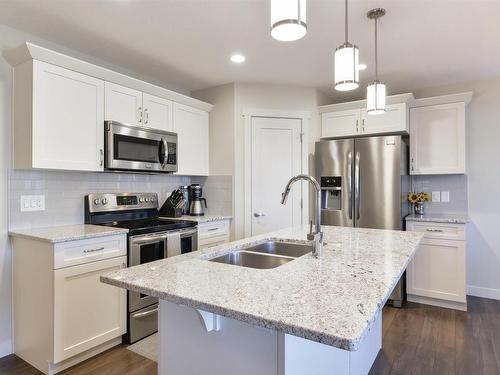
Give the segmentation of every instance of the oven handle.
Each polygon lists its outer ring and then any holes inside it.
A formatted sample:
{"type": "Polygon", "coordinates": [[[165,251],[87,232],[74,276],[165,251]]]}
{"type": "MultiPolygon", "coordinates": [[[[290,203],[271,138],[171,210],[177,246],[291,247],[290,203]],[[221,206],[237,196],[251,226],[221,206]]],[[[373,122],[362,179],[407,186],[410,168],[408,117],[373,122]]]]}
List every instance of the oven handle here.
{"type": "Polygon", "coordinates": [[[153,242],[156,242],[160,240],[166,240],[167,236],[165,235],[161,235],[159,236],[152,236],[142,237],[135,239],[136,238],[131,238],[132,243],[135,244],[142,245],[140,244],[145,244],[153,242]]]}
{"type": "Polygon", "coordinates": [[[137,319],[146,317],[151,315],[159,313],[158,312],[158,308],[156,308],[145,312],[137,313],[133,315],[132,314],[132,318],[137,319]]]}

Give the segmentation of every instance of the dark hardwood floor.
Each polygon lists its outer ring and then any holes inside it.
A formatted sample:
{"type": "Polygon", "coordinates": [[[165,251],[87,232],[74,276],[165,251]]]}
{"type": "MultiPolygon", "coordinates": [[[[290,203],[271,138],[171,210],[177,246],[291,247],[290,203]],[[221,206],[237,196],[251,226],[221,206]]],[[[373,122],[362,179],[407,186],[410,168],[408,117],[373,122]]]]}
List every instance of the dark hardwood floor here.
{"type": "MultiPolygon", "coordinates": [[[[500,301],[472,297],[468,297],[468,312],[462,312],[429,306],[410,303],[403,309],[385,308],[383,316],[383,347],[370,371],[370,375],[396,375],[401,374],[410,375],[500,375],[500,301]]],[[[156,363],[128,350],[123,346],[119,346],[65,371],[63,375],[157,375],[156,363]]],[[[0,359],[0,375],[37,375],[42,374],[13,354],[0,359]]]]}

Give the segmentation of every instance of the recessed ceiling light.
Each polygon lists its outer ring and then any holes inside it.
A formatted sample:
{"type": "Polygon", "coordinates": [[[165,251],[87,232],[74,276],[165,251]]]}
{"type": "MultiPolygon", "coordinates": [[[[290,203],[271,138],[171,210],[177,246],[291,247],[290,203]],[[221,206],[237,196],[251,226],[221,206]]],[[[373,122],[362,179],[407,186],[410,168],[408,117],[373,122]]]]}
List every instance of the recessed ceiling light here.
{"type": "Polygon", "coordinates": [[[358,70],[365,70],[367,69],[367,65],[362,63],[361,63],[359,64],[358,65],[358,70]]]}
{"type": "Polygon", "coordinates": [[[235,63],[241,63],[245,62],[246,59],[245,56],[244,56],[240,54],[235,54],[230,57],[230,60],[235,63]]]}

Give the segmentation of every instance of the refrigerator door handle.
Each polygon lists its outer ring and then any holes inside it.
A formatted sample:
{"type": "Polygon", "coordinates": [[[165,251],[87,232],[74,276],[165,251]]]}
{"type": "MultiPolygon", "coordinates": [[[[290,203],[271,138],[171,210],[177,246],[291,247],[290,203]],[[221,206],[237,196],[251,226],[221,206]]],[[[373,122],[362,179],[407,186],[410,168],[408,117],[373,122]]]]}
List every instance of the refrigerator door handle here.
{"type": "Polygon", "coordinates": [[[353,216],[353,211],[352,190],[352,152],[348,152],[348,163],[347,170],[348,174],[347,178],[348,188],[348,211],[349,219],[352,220],[353,216]]]}
{"type": "Polygon", "coordinates": [[[355,200],[356,220],[359,220],[360,216],[360,153],[356,151],[355,162],[355,178],[354,176],[355,182],[355,188],[354,186],[355,192],[355,200]]]}

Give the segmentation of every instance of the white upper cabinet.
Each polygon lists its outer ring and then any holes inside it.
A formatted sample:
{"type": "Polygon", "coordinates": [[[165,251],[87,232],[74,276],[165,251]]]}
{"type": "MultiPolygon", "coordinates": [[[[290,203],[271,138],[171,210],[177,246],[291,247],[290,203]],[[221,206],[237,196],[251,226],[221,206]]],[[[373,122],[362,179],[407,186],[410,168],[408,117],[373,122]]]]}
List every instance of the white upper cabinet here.
{"type": "Polygon", "coordinates": [[[130,125],[137,126],[142,125],[143,120],[142,103],[142,92],[126,87],[109,82],[105,82],[105,119],[119,122],[130,125]]]}
{"type": "Polygon", "coordinates": [[[322,138],[336,138],[355,137],[382,134],[409,134],[408,107],[408,102],[413,99],[413,94],[403,94],[394,96],[387,98],[393,103],[387,104],[385,113],[377,115],[369,115],[366,110],[365,105],[365,101],[360,101],[323,106],[319,108],[322,115],[322,138]]]}
{"type": "Polygon", "coordinates": [[[173,131],[173,102],[156,96],[145,93],[143,93],[143,125],[156,129],[167,131],[173,131]]]}
{"type": "Polygon", "coordinates": [[[410,113],[410,173],[414,175],[449,174],[465,174],[465,102],[452,103],[426,106],[411,108],[410,113]]]}
{"type": "Polygon", "coordinates": [[[322,138],[341,137],[346,137],[356,135],[359,133],[360,109],[349,110],[332,112],[322,114],[322,138]]]}
{"type": "Polygon", "coordinates": [[[365,135],[392,133],[409,133],[408,118],[408,111],[406,102],[395,104],[387,105],[385,113],[377,115],[370,115],[366,112],[366,108],[361,110],[361,123],[360,130],[364,136],[365,135]]]}
{"type": "Polygon", "coordinates": [[[207,112],[182,104],[174,103],[173,125],[173,129],[178,135],[178,174],[187,175],[198,175],[207,176],[209,173],[209,118],[207,112]]]}
{"type": "Polygon", "coordinates": [[[39,61],[30,60],[14,68],[14,168],[35,168],[92,171],[103,170],[104,99],[104,82],[93,77],[39,61]]]}

